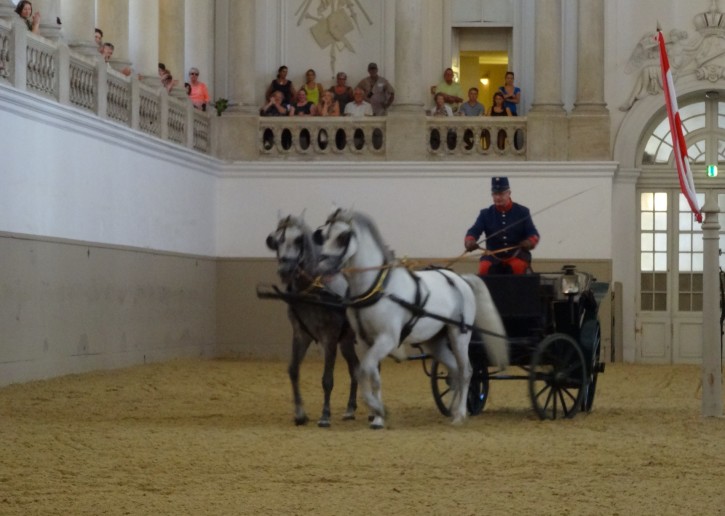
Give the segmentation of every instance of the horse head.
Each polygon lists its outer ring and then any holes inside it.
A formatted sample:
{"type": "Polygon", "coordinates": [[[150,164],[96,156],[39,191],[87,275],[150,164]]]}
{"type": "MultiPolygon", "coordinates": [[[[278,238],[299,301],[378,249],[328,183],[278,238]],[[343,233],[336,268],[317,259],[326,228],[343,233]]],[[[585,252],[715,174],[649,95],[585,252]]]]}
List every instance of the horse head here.
{"type": "Polygon", "coordinates": [[[318,257],[318,251],[312,240],[312,233],[310,229],[301,218],[290,215],[281,218],[275,231],[269,234],[266,240],[267,247],[276,252],[278,263],[278,274],[283,282],[288,284],[295,280],[303,273],[307,273],[308,279],[310,279],[318,257]]]}
{"type": "Polygon", "coordinates": [[[327,219],[324,225],[314,232],[313,237],[315,244],[321,247],[320,259],[318,263],[318,274],[337,274],[356,252],[358,244],[353,223],[353,213],[337,208],[327,219]]]}

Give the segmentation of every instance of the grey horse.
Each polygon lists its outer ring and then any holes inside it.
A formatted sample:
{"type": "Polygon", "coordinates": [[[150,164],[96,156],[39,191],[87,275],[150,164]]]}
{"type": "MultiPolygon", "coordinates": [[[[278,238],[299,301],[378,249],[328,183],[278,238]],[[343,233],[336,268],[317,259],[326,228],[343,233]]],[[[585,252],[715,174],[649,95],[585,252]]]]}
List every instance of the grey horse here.
{"type": "Polygon", "coordinates": [[[288,303],[288,317],[293,328],[292,354],[288,372],[292,384],[295,407],[295,423],[300,426],[308,421],[299,387],[299,374],[300,366],[312,341],[320,343],[324,352],[324,370],[322,380],[324,403],[318,427],[330,427],[330,398],[334,381],[333,374],[338,344],[347,363],[351,380],[349,398],[343,420],[355,419],[357,384],[356,373],[359,361],[355,351],[355,335],[345,315],[345,309],[340,301],[347,287],[344,279],[340,274],[321,287],[314,279],[320,248],[313,242],[312,232],[302,219],[290,215],[280,219],[276,230],[267,237],[266,245],[277,254],[279,276],[287,289],[278,296],[288,303]]]}

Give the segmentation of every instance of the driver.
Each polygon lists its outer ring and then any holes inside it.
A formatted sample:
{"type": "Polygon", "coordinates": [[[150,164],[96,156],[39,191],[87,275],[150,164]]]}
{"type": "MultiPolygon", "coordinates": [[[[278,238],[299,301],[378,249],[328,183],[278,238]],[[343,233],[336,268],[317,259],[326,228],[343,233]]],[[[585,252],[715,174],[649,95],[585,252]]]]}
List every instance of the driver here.
{"type": "Polygon", "coordinates": [[[482,233],[486,235],[486,249],[490,253],[484,253],[480,259],[478,275],[487,275],[493,265],[502,265],[502,273],[507,267],[515,274],[524,274],[530,269],[531,257],[530,250],[536,246],[540,238],[537,230],[533,223],[529,209],[522,205],[512,202],[508,177],[494,177],[491,182],[493,205],[481,210],[473,226],[467,231],[464,242],[466,251],[470,252],[479,249],[478,240],[482,233]]]}

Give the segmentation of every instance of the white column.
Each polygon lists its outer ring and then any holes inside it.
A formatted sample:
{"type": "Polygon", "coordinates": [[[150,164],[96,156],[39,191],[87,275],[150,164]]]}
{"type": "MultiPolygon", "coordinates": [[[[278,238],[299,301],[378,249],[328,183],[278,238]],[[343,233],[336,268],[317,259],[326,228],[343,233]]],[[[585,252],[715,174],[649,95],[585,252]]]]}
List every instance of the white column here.
{"type": "Polygon", "coordinates": [[[235,110],[251,113],[258,113],[258,108],[255,88],[256,76],[249,70],[256,70],[255,53],[255,2],[234,2],[230,3],[229,28],[229,63],[230,67],[229,82],[229,93],[232,101],[240,104],[235,110]]]}
{"type": "Polygon", "coordinates": [[[14,14],[15,4],[10,0],[0,0],[0,19],[4,19],[11,20],[16,16],[15,12],[14,14]]]}
{"type": "Polygon", "coordinates": [[[95,0],[62,0],[60,7],[60,14],[63,25],[63,34],[68,45],[74,50],[87,55],[98,56],[99,54],[94,40],[95,20],[95,0]]]}
{"type": "Polygon", "coordinates": [[[579,12],[578,21],[578,52],[577,75],[577,94],[575,104],[575,111],[600,111],[605,109],[604,94],[604,0],[579,0],[578,5],[579,12]]]}
{"type": "MultiPolygon", "coordinates": [[[[185,36],[183,44],[184,53],[183,68],[179,77],[188,82],[188,70],[192,67],[198,68],[200,72],[200,80],[206,84],[213,102],[215,98],[214,77],[214,20],[215,4],[214,0],[185,0],[185,36]]],[[[246,1],[233,3],[253,3],[246,1]]],[[[240,26],[235,30],[241,30],[240,26]]]]}
{"type": "Polygon", "coordinates": [[[158,75],[159,23],[159,0],[129,0],[129,54],[134,66],[133,72],[149,77],[158,75]]]}
{"type": "Polygon", "coordinates": [[[60,0],[36,0],[32,2],[33,6],[34,12],[40,12],[41,16],[40,31],[41,35],[50,39],[59,39],[61,36],[61,26],[58,22],[61,16],[60,5],[60,0]]]}
{"type": "Polygon", "coordinates": [[[114,60],[118,59],[130,64],[129,57],[129,7],[128,0],[98,0],[97,5],[97,12],[96,27],[100,28],[104,34],[103,41],[114,44],[114,60]]]}
{"type": "MultiPolygon", "coordinates": [[[[180,83],[183,87],[185,73],[184,64],[185,3],[178,0],[159,0],[160,16],[161,23],[159,29],[159,61],[164,63],[174,78],[180,81],[180,83]]],[[[196,23],[191,19],[191,24],[196,23]]]]}
{"type": "Polygon", "coordinates": [[[421,87],[419,78],[422,67],[422,53],[421,48],[423,35],[422,30],[423,2],[416,0],[396,0],[395,21],[395,74],[396,82],[394,86],[396,91],[394,103],[391,107],[391,111],[398,112],[407,111],[422,112],[424,104],[424,91],[421,87]]]}
{"type": "Polygon", "coordinates": [[[536,2],[535,23],[535,41],[536,45],[535,78],[536,89],[532,106],[532,111],[563,111],[563,104],[561,94],[561,21],[562,13],[561,0],[540,0],[536,2]]]}
{"type": "Polygon", "coordinates": [[[703,235],[703,308],[702,312],[703,326],[702,359],[702,415],[706,417],[719,417],[723,415],[722,370],[722,360],[720,339],[719,278],[718,254],[720,225],[718,221],[719,207],[714,193],[708,191],[705,205],[702,210],[706,218],[702,225],[703,235]]]}

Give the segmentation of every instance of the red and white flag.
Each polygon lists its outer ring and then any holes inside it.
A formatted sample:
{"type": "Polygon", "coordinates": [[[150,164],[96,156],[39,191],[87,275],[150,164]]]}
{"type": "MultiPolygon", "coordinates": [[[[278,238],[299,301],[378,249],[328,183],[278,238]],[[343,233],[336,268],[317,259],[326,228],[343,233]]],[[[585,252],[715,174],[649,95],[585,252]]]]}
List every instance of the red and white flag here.
{"type": "Polygon", "coordinates": [[[686,144],[683,132],[672,75],[669,64],[664,37],[663,33],[658,28],[657,33],[660,55],[660,61],[663,80],[665,98],[676,164],[681,190],[698,222],[702,223],[702,214],[698,202],[693,178],[689,163],[686,144]]]}

